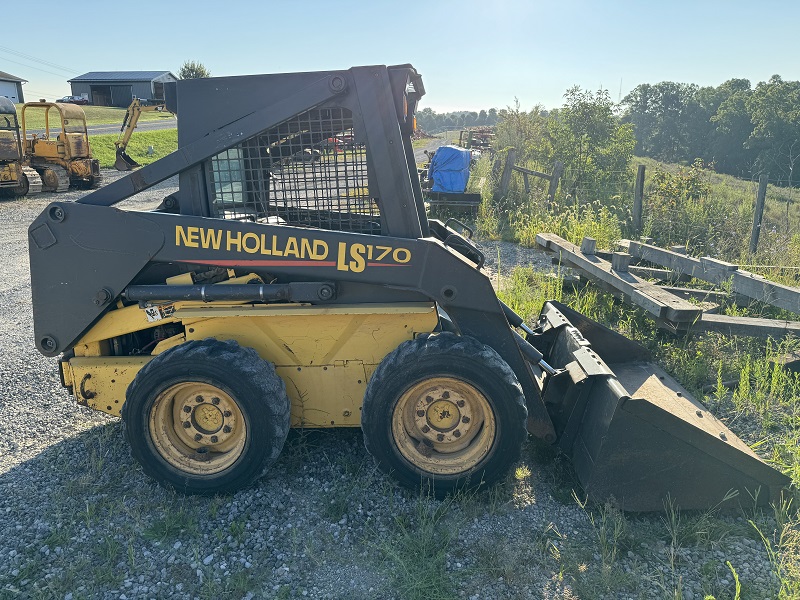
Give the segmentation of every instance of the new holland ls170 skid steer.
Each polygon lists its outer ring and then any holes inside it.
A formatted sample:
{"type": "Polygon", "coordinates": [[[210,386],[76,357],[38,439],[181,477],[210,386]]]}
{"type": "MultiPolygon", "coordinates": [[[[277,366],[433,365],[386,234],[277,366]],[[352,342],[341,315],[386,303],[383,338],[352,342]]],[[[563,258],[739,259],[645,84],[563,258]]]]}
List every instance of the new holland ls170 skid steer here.
{"type": "Polygon", "coordinates": [[[567,452],[587,493],[597,500],[611,499],[627,510],[660,510],[667,493],[684,509],[715,505],[731,490],[750,490],[763,504],[774,500],[789,480],[766,464],[664,372],[648,362],[644,349],[561,305],[549,302],[531,328],[499,301],[482,267],[484,257],[459,223],[427,219],[410,143],[416,106],[425,88],[411,65],[358,67],[337,71],[178,81],[174,114],[180,111],[179,150],[73,203],[51,203],[29,228],[36,345],[45,356],[58,356],[62,381],[80,403],[123,418],[132,452],[149,475],[180,490],[195,493],[229,492],[253,482],[278,457],[290,427],[362,427],[367,448],[382,469],[410,487],[428,483],[438,492],[499,479],[516,459],[528,433],[567,452]],[[122,211],[111,206],[177,173],[180,187],[153,212],[122,211]],[[353,139],[347,148],[331,148],[328,139],[353,139]],[[310,150],[320,152],[318,161],[297,160],[310,150]]]}

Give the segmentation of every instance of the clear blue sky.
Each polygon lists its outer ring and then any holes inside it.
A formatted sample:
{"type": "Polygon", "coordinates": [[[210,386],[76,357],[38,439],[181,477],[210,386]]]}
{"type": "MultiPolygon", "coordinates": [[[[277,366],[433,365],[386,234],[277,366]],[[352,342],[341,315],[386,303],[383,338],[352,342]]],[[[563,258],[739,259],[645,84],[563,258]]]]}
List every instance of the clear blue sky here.
{"type": "Polygon", "coordinates": [[[604,87],[615,101],[639,84],[672,81],[715,86],[733,77],[749,78],[753,85],[777,73],[787,80],[800,80],[800,61],[797,57],[796,30],[800,21],[800,3],[793,0],[677,0],[663,1],[605,0],[494,0],[392,1],[371,0],[223,1],[99,2],[91,0],[67,8],[62,2],[39,0],[34,9],[17,4],[18,19],[0,35],[0,69],[29,81],[24,87],[26,99],[54,98],[71,93],[67,79],[92,70],[177,70],[186,59],[199,60],[216,76],[348,68],[354,65],[412,63],[422,74],[428,93],[421,105],[439,111],[506,107],[517,97],[525,110],[537,104],[560,107],[565,90],[575,84],[593,90],[604,87]],[[21,12],[47,14],[46,27],[32,15],[22,20],[21,12]],[[57,17],[66,11],[65,21],[57,17]]]}

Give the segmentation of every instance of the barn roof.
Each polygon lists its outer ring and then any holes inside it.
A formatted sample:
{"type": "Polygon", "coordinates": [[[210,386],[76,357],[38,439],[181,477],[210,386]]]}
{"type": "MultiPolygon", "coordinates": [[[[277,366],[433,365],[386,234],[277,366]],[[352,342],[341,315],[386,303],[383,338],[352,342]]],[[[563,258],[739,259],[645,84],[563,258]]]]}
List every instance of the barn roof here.
{"type": "Polygon", "coordinates": [[[89,72],[69,80],[69,82],[80,81],[150,81],[163,75],[168,74],[177,79],[171,72],[167,71],[102,71],[100,72],[89,72]]]}
{"type": "Polygon", "coordinates": [[[0,71],[0,80],[6,81],[21,82],[25,83],[28,81],[12,75],[8,73],[0,71]]]}

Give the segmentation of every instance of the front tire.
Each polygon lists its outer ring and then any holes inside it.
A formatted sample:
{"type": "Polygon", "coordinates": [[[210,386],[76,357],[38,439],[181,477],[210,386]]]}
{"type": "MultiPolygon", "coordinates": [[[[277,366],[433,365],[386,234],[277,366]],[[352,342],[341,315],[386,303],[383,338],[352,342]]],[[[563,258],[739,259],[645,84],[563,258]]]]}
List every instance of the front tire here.
{"type": "Polygon", "coordinates": [[[158,355],[141,369],[129,387],[122,411],[126,435],[132,454],[149,476],[181,492],[197,494],[231,493],[252,483],[276,460],[284,444],[289,430],[290,404],[283,381],[278,377],[273,366],[259,357],[255,350],[239,346],[235,341],[206,340],[187,342],[158,355]]]}
{"type": "Polygon", "coordinates": [[[421,336],[402,344],[381,362],[368,384],[362,410],[362,427],[366,446],[381,470],[392,475],[406,487],[428,486],[438,496],[456,489],[490,484],[501,478],[519,457],[521,446],[527,435],[525,427],[527,412],[520,384],[512,370],[494,350],[473,338],[445,332],[421,336]]]}

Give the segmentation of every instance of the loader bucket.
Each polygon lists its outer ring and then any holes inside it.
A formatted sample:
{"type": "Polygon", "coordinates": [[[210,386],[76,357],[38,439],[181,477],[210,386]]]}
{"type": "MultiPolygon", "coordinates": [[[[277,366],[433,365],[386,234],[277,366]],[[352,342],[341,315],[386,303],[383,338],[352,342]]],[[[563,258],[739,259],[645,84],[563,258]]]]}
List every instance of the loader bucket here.
{"type": "Polygon", "coordinates": [[[542,351],[550,365],[564,370],[550,379],[544,390],[544,398],[558,435],[557,445],[572,458],[579,479],[589,497],[596,501],[610,501],[622,509],[632,511],[661,511],[668,496],[682,509],[704,509],[716,506],[732,491],[737,491],[747,504],[765,505],[778,500],[782,489],[790,485],[788,478],[759,459],[756,454],[668,374],[651,362],[646,349],[559,303],[547,302],[540,316],[541,334],[527,338],[542,351]]]}
{"type": "Polygon", "coordinates": [[[119,171],[130,171],[135,168],[141,167],[141,165],[127,154],[124,150],[117,149],[116,158],[114,166],[119,171]]]}

